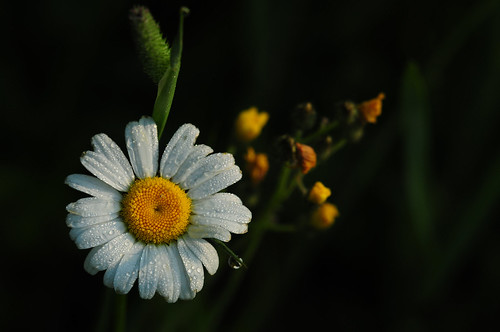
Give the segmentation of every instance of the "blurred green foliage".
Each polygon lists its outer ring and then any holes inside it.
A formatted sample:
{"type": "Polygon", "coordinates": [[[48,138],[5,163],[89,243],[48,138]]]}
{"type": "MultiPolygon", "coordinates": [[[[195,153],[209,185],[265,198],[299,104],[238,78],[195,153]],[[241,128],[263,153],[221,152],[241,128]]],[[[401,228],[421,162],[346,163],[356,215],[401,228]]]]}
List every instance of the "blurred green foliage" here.
{"type": "MultiPolygon", "coordinates": [[[[261,141],[262,145],[288,130],[290,112],[299,102],[312,101],[319,114],[330,114],[336,101],[348,99],[363,101],[385,91],[384,110],[376,125],[367,128],[361,143],[350,145],[305,177],[307,186],[319,179],[333,190],[333,199],[342,213],[334,227],[324,233],[266,234],[248,270],[230,270],[223,262],[227,257],[220,251],[222,263],[216,276],[206,277],[204,290],[192,301],[166,305],[162,299],[140,300],[134,288],[128,299],[128,330],[214,330],[245,331],[326,327],[330,330],[430,331],[437,330],[471,331],[497,325],[500,269],[499,212],[500,179],[499,132],[495,126],[500,122],[500,10],[499,1],[279,1],[144,1],[170,39],[176,33],[179,7],[188,6],[192,12],[185,22],[183,64],[164,140],[183,122],[192,122],[202,130],[199,140],[223,152],[236,114],[254,104],[272,115],[261,141]],[[234,273],[240,281],[233,297],[226,297],[234,273]]],[[[115,299],[102,284],[102,276],[87,276],[82,267],[86,252],[77,250],[68,237],[64,206],[81,196],[63,185],[66,174],[84,172],[78,156],[90,147],[90,136],[103,131],[123,146],[123,133],[126,123],[152,111],[157,89],[144,73],[135,51],[127,14],[135,2],[51,0],[26,4],[14,1],[1,3],[0,101],[4,123],[2,134],[4,150],[0,171],[3,233],[2,250],[6,259],[3,271],[2,330],[23,329],[74,331],[108,327],[106,303],[115,299]]],[[[301,213],[299,204],[284,204],[279,218],[291,220],[301,213]]],[[[229,243],[237,253],[244,252],[253,230],[229,243]]]]}

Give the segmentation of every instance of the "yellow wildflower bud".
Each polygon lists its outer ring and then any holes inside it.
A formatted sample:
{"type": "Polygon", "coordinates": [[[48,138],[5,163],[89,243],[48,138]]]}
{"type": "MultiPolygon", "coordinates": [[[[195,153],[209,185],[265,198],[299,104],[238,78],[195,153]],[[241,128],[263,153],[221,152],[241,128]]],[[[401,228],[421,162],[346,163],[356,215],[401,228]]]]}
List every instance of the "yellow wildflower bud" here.
{"type": "Polygon", "coordinates": [[[251,147],[249,147],[246,154],[244,158],[246,162],[246,168],[248,171],[253,184],[256,185],[262,181],[266,175],[269,168],[269,163],[267,155],[263,153],[255,153],[255,150],[251,147]]]}
{"type": "Polygon", "coordinates": [[[318,207],[313,213],[311,218],[311,222],[314,227],[318,229],[325,229],[331,226],[335,222],[335,218],[339,216],[339,212],[337,208],[334,204],[328,203],[324,203],[318,207]]]}
{"type": "Polygon", "coordinates": [[[317,158],[316,152],[315,152],[313,148],[309,146],[304,144],[296,143],[296,152],[297,160],[301,169],[302,173],[304,174],[308,173],[310,169],[316,166],[317,158]]]}
{"type": "Polygon", "coordinates": [[[381,115],[382,107],[382,100],[386,98],[384,93],[380,93],[376,98],[363,102],[357,106],[362,115],[365,121],[371,123],[376,123],[376,121],[377,117],[381,115]]]}
{"type": "Polygon", "coordinates": [[[326,200],[331,194],[331,190],[323,185],[322,183],[318,181],[314,185],[310,191],[308,196],[308,200],[313,203],[316,204],[323,204],[326,200]]]}
{"type": "Polygon", "coordinates": [[[242,141],[247,142],[252,140],[259,136],[260,132],[267,122],[269,118],[269,114],[263,111],[259,113],[256,107],[253,107],[241,112],[238,117],[235,124],[235,128],[236,134],[238,139],[242,141]]]}

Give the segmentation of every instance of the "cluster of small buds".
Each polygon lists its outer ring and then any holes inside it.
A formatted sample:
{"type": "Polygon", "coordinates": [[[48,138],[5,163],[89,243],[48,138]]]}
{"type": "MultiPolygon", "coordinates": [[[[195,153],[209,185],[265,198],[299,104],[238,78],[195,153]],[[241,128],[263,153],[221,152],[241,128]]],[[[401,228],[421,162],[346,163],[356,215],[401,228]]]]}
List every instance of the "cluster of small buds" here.
{"type": "MultiPolygon", "coordinates": [[[[332,226],[339,214],[337,206],[327,201],[333,192],[321,182],[317,180],[309,191],[303,182],[303,177],[311,172],[317,165],[325,161],[334,153],[348,142],[357,141],[362,138],[364,127],[369,123],[375,123],[382,110],[382,101],[386,96],[381,92],[377,97],[360,103],[348,101],[337,104],[336,110],[320,117],[312,103],[307,102],[297,105],[290,113],[291,126],[289,134],[282,135],[275,141],[274,150],[270,153],[273,159],[281,163],[281,167],[293,169],[295,173],[291,180],[298,188],[308,202],[310,209],[308,219],[312,227],[322,230],[332,226]]],[[[256,151],[250,144],[259,137],[269,118],[269,113],[260,111],[254,106],[239,113],[235,123],[235,137],[245,148],[246,152],[243,156],[246,166],[246,171],[254,189],[264,180],[269,169],[269,162],[267,154],[256,151]]]]}
{"type": "MultiPolygon", "coordinates": [[[[382,101],[385,97],[384,93],[380,93],[377,97],[360,103],[346,101],[339,104],[333,117],[322,116],[318,121],[318,114],[311,102],[299,104],[294,110],[291,117],[293,127],[297,134],[293,137],[285,135],[280,138],[278,144],[281,148],[281,153],[290,166],[299,168],[302,174],[307,174],[316,164],[326,160],[347,142],[352,141],[358,141],[362,138],[364,129],[367,123],[376,123],[377,117],[381,115],[382,109],[382,101]]],[[[331,190],[318,181],[308,192],[307,200],[314,205],[309,217],[312,226],[318,229],[325,229],[332,225],[339,214],[337,206],[326,201],[331,194],[331,190]]],[[[301,183],[303,193],[307,192],[301,183]]]]}

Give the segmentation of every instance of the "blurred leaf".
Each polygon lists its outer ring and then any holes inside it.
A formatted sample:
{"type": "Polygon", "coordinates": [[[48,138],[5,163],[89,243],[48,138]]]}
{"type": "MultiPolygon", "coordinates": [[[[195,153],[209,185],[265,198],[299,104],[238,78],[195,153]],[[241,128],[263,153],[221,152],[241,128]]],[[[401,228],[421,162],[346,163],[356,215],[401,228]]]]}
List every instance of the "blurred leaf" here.
{"type": "Polygon", "coordinates": [[[448,36],[434,51],[434,55],[430,57],[426,73],[429,75],[425,75],[433,82],[439,84],[445,71],[446,67],[460,49],[470,37],[473,32],[486,20],[495,13],[500,2],[496,0],[491,0],[489,1],[481,1],[477,2],[477,6],[468,12],[464,17],[460,17],[458,24],[453,25],[448,36]]]}
{"type": "Polygon", "coordinates": [[[428,92],[426,83],[418,67],[415,63],[409,63],[403,76],[401,96],[401,106],[402,126],[404,143],[405,179],[406,194],[408,201],[410,218],[417,236],[423,248],[430,249],[431,239],[433,235],[432,214],[430,203],[429,174],[429,140],[430,136],[429,129],[430,109],[428,99],[428,92]]]}
{"type": "Polygon", "coordinates": [[[431,294],[437,289],[442,287],[445,282],[457,267],[461,258],[478,238],[481,230],[489,219],[487,215],[497,206],[500,193],[500,155],[497,155],[496,160],[492,162],[484,176],[480,182],[480,188],[470,196],[471,203],[467,206],[463,206],[463,211],[460,218],[457,223],[457,227],[452,236],[444,256],[444,260],[439,265],[439,269],[432,274],[426,284],[426,293],[431,294]]]}

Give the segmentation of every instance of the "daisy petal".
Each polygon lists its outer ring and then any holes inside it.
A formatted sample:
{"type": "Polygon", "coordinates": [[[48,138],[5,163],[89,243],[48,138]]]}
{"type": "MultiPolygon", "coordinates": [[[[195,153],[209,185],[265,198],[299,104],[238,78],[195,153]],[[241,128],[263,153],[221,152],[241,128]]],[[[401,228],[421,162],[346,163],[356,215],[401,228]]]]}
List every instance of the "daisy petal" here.
{"type": "Polygon", "coordinates": [[[212,178],[216,175],[228,169],[234,165],[234,158],[231,154],[227,153],[217,153],[208,156],[197,162],[195,167],[181,184],[181,187],[186,190],[195,187],[200,184],[212,178]]]}
{"type": "Polygon", "coordinates": [[[175,174],[172,178],[172,182],[177,183],[184,181],[187,176],[191,173],[191,171],[195,169],[197,164],[199,160],[205,157],[209,154],[213,152],[213,149],[208,146],[204,145],[195,145],[186,159],[180,166],[175,174]]]}
{"type": "Polygon", "coordinates": [[[95,268],[91,263],[91,259],[96,255],[96,253],[104,246],[102,245],[90,249],[92,250],[88,253],[84,262],[84,268],[86,272],[92,275],[98,274],[96,273],[99,272],[99,269],[95,268]]]}
{"type": "Polygon", "coordinates": [[[104,200],[99,198],[91,197],[86,198],[82,198],[75,202],[71,203],[66,206],[66,210],[71,213],[79,215],[83,217],[92,217],[108,215],[121,211],[121,206],[120,202],[114,201],[104,200]]]}
{"type": "Polygon", "coordinates": [[[108,160],[114,165],[114,169],[124,177],[129,184],[133,181],[135,177],[131,166],[129,162],[120,147],[110,138],[104,134],[98,134],[93,137],[91,142],[95,152],[102,154],[108,160]]]}
{"type": "Polygon", "coordinates": [[[194,255],[201,261],[207,270],[209,274],[213,275],[217,271],[219,264],[219,258],[217,252],[213,246],[205,240],[199,239],[190,238],[187,236],[183,237],[185,243],[189,248],[194,255]]]}
{"type": "Polygon", "coordinates": [[[193,292],[196,293],[202,289],[204,280],[204,275],[203,266],[199,258],[190,250],[183,237],[178,238],[178,247],[179,253],[181,257],[187,272],[190,282],[190,286],[193,292]]]}
{"type": "Polygon", "coordinates": [[[235,183],[241,179],[242,175],[241,171],[238,166],[235,165],[230,168],[208,180],[193,188],[189,190],[188,194],[190,198],[195,200],[203,198],[215,193],[235,183]]]}
{"type": "Polygon", "coordinates": [[[142,179],[148,177],[153,177],[156,175],[158,167],[158,140],[156,124],[152,118],[148,117],[143,117],[137,122],[130,122],[126,127],[125,133],[127,149],[133,169],[138,177],[142,179]]]}
{"type": "Polygon", "coordinates": [[[216,199],[222,201],[231,202],[239,204],[243,204],[240,198],[234,194],[230,193],[222,192],[221,193],[217,193],[203,199],[204,200],[199,200],[200,203],[202,201],[216,199]]]}
{"type": "Polygon", "coordinates": [[[151,299],[154,295],[157,289],[158,282],[160,271],[159,257],[159,253],[156,245],[151,244],[147,244],[142,253],[141,259],[140,260],[139,277],[138,283],[140,296],[144,299],[151,299]]]}
{"type": "Polygon", "coordinates": [[[169,256],[166,250],[166,245],[158,246],[158,250],[159,254],[158,256],[160,267],[160,271],[158,280],[157,291],[160,295],[164,297],[167,301],[171,303],[176,302],[177,298],[174,299],[174,279],[171,267],[169,256]]]}
{"type": "Polygon", "coordinates": [[[110,160],[103,154],[91,151],[86,151],[80,159],[83,166],[98,178],[109,185],[116,189],[123,192],[127,191],[134,178],[125,173],[120,165],[110,160]]]}
{"type": "Polygon", "coordinates": [[[247,232],[248,228],[247,224],[235,222],[236,221],[227,220],[219,218],[210,217],[199,215],[193,215],[190,219],[190,224],[194,225],[217,226],[225,229],[233,233],[239,234],[243,234],[247,232]]]}
{"type": "Polygon", "coordinates": [[[86,227],[113,220],[119,217],[119,212],[101,216],[91,217],[84,217],[70,213],[68,214],[66,220],[67,227],[78,228],[86,227]]]}
{"type": "Polygon", "coordinates": [[[127,294],[131,289],[137,278],[140,265],[140,261],[142,254],[143,250],[145,246],[143,243],[138,241],[139,242],[134,243],[130,249],[123,257],[120,262],[117,270],[115,276],[114,283],[114,287],[115,291],[119,294],[127,294]]]}
{"type": "Polygon", "coordinates": [[[109,199],[119,201],[122,199],[121,194],[112,187],[97,178],[91,176],[79,174],[72,174],[67,177],[65,181],[66,184],[75,189],[88,194],[92,196],[105,199],[109,199]]]}
{"type": "Polygon", "coordinates": [[[130,233],[126,232],[103,245],[96,251],[91,250],[89,254],[90,258],[89,264],[95,269],[100,270],[105,270],[116,262],[128,251],[135,241],[133,236],[130,233]]]}
{"type": "Polygon", "coordinates": [[[110,288],[112,288],[114,287],[113,282],[114,284],[114,280],[120,261],[118,261],[115,263],[106,270],[104,275],[103,280],[104,285],[110,288]]]}
{"type": "Polygon", "coordinates": [[[71,239],[71,240],[75,241],[78,236],[85,232],[85,231],[89,229],[86,227],[84,228],[74,228],[70,231],[69,235],[71,239]]]}
{"type": "MultiPolygon", "coordinates": [[[[105,243],[126,232],[127,228],[125,224],[121,220],[117,220],[100,224],[86,228],[74,240],[76,244],[79,249],[86,249],[98,246],[105,243]]],[[[70,233],[76,230],[80,230],[79,228],[75,228],[70,231],[70,233]]]]}
{"type": "Polygon", "coordinates": [[[195,141],[199,134],[198,128],[191,124],[184,124],[175,132],[164,151],[160,163],[160,175],[166,178],[171,178],[177,171],[180,165],[183,163],[190,153],[195,141]]]}
{"type": "Polygon", "coordinates": [[[169,256],[173,275],[174,279],[174,295],[172,298],[173,303],[178,298],[185,300],[194,298],[196,294],[190,287],[190,281],[184,264],[179,253],[178,246],[176,243],[172,243],[165,247],[169,256]]]}
{"type": "Polygon", "coordinates": [[[211,225],[212,226],[198,225],[190,225],[187,230],[190,237],[195,238],[214,238],[220,240],[224,242],[228,242],[231,238],[231,234],[228,230],[219,226],[211,225]]]}
{"type": "Polygon", "coordinates": [[[225,195],[216,194],[201,200],[198,200],[193,202],[192,210],[195,215],[200,215],[242,223],[249,223],[251,219],[252,215],[249,209],[240,203],[226,199],[230,197],[225,195]]]}

